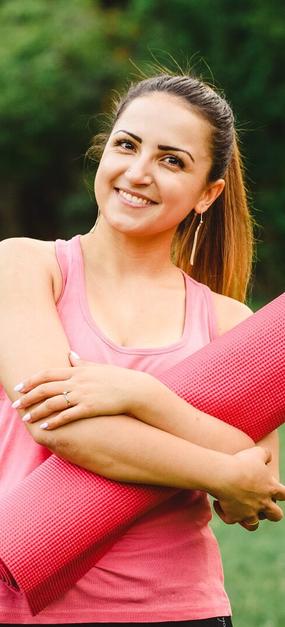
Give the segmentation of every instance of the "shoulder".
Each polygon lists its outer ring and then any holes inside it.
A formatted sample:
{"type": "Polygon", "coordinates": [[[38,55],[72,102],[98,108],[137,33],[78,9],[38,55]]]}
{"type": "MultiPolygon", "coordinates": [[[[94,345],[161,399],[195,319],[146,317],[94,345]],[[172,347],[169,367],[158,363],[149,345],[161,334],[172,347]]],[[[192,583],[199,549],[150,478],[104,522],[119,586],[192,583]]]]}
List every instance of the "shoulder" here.
{"type": "Polygon", "coordinates": [[[219,294],[215,292],[212,292],[213,303],[216,315],[218,335],[221,335],[246,319],[253,313],[249,307],[243,303],[230,297],[219,294]]]}
{"type": "Polygon", "coordinates": [[[61,280],[60,273],[55,254],[55,242],[39,240],[25,237],[16,237],[14,238],[5,239],[0,242],[0,277],[3,281],[6,278],[14,281],[21,280],[21,284],[30,278],[31,283],[38,278],[44,278],[50,283],[54,293],[58,291],[58,282],[61,280]]]}
{"type": "Polygon", "coordinates": [[[39,257],[46,256],[51,253],[51,251],[54,246],[54,242],[48,241],[39,240],[31,238],[25,237],[11,237],[13,238],[3,239],[0,243],[0,252],[1,256],[6,255],[17,255],[24,252],[29,258],[35,255],[39,255],[39,257]]]}

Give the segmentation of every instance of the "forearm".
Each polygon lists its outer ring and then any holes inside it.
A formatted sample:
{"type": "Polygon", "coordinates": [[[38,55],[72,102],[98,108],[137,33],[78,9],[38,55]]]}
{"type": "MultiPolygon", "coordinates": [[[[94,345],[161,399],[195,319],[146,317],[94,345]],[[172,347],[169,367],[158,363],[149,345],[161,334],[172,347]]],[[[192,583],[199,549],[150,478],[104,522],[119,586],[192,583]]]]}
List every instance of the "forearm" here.
{"type": "Polygon", "coordinates": [[[89,470],[118,481],[150,484],[189,489],[200,489],[213,493],[223,485],[230,456],[203,448],[126,416],[108,416],[74,422],[69,425],[59,428],[56,445],[52,445],[52,449],[57,455],[89,470]]]}
{"type": "Polygon", "coordinates": [[[152,376],[144,375],[146,379],[142,379],[142,385],[133,401],[132,414],[137,416],[141,421],[198,445],[215,450],[228,453],[234,453],[254,445],[250,437],[238,429],[224,422],[197,409],[185,401],[152,376]]]}
{"type": "MultiPolygon", "coordinates": [[[[252,447],[254,444],[248,436],[240,431],[216,418],[200,411],[183,400],[152,376],[142,372],[132,371],[125,372],[123,384],[127,391],[127,397],[132,400],[121,408],[121,414],[129,417],[128,426],[135,431],[141,427],[135,426],[143,423],[147,426],[154,427],[160,432],[164,432],[202,447],[230,454],[252,447]]],[[[109,421],[102,422],[100,412],[93,421],[91,412],[86,419],[82,406],[82,414],[78,413],[77,419],[83,416],[81,424],[92,421],[93,427],[90,437],[86,442],[82,441],[82,430],[74,430],[71,423],[64,424],[64,431],[59,427],[50,432],[56,440],[63,432],[65,442],[69,443],[71,449],[76,451],[82,447],[90,459],[95,455],[97,443],[96,434],[100,423],[100,435],[102,447],[106,446],[106,454],[112,457],[112,443],[109,438],[109,425],[113,425],[116,431],[119,417],[109,414],[109,421]]],[[[47,445],[46,434],[45,431],[43,444],[47,445]]],[[[37,438],[42,437],[38,428],[37,438]]],[[[84,466],[84,456],[80,464],[84,466]]],[[[70,459],[76,463],[80,463],[75,459],[70,459]]],[[[94,389],[94,397],[96,400],[96,394],[94,389]]],[[[94,404],[94,413],[97,408],[94,404]]]]}
{"type": "Polygon", "coordinates": [[[282,513],[279,507],[273,502],[271,498],[285,498],[285,490],[271,475],[266,465],[267,454],[260,448],[255,448],[232,455],[203,448],[126,416],[108,416],[79,421],[71,423],[68,438],[66,426],[58,428],[57,442],[53,441],[50,448],[59,456],[110,479],[126,482],[165,486],[181,489],[198,489],[209,493],[219,501],[223,512],[223,521],[232,523],[249,518],[256,518],[261,510],[272,520],[280,520],[282,513]]]}
{"type": "MultiPolygon", "coordinates": [[[[211,481],[211,475],[214,470],[210,463],[213,451],[193,443],[187,442],[185,438],[178,437],[127,416],[105,416],[77,421],[59,428],[52,432],[45,432],[43,436],[45,443],[55,454],[91,471],[119,481],[156,484],[179,487],[197,487],[196,477],[200,477],[201,463],[206,463],[206,468],[211,481]],[[190,486],[192,478],[195,483],[190,486]]],[[[278,436],[275,432],[266,437],[260,444],[270,449],[272,454],[272,461],[270,465],[274,476],[278,479],[278,436]]],[[[226,457],[214,456],[217,461],[226,457]]],[[[209,491],[210,483],[206,489],[209,491]]]]}

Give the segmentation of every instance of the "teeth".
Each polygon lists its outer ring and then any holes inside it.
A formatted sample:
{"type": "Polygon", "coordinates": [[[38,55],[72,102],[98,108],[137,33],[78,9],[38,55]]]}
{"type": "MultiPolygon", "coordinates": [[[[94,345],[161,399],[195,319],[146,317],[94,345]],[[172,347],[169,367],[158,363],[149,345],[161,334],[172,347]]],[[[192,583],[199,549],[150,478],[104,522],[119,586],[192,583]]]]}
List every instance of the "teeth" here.
{"type": "Polygon", "coordinates": [[[151,204],[152,201],[136,196],[122,190],[119,190],[119,194],[124,198],[133,204],[139,205],[138,206],[151,204]]]}

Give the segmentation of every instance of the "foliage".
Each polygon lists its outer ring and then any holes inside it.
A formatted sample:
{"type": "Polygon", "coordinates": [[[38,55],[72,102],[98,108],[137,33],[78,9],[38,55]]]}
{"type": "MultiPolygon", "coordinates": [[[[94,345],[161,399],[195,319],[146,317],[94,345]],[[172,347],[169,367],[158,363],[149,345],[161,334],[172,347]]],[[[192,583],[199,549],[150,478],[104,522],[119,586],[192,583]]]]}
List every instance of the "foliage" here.
{"type": "Polygon", "coordinates": [[[93,219],[94,203],[83,184],[83,156],[92,135],[98,128],[102,120],[97,114],[108,109],[111,90],[123,87],[127,79],[136,77],[138,73],[128,58],[145,70],[153,55],[161,62],[175,69],[175,61],[184,68],[188,62],[193,69],[225,91],[235,111],[246,161],[247,177],[256,219],[263,226],[258,235],[263,240],[258,250],[257,278],[254,295],[260,302],[268,300],[283,289],[285,220],[283,208],[285,197],[283,178],[285,159],[283,147],[285,92],[280,75],[284,64],[285,23],[283,17],[283,0],[252,0],[251,4],[243,0],[174,0],[131,0],[123,2],[90,0],[2,0],[0,7],[0,114],[1,126],[0,147],[2,203],[0,210],[3,220],[0,237],[23,234],[47,238],[68,234],[88,228],[93,219]]]}
{"type": "Polygon", "coordinates": [[[57,217],[71,189],[77,186],[81,170],[80,159],[86,148],[90,137],[88,121],[93,111],[99,111],[103,96],[114,84],[114,76],[120,75],[121,60],[115,47],[110,54],[109,37],[105,23],[106,19],[94,3],[87,0],[69,0],[68,7],[64,0],[53,2],[42,0],[7,0],[0,7],[1,36],[0,41],[0,114],[1,124],[0,149],[2,189],[2,202],[7,203],[3,210],[5,222],[3,231],[10,235],[20,232],[33,233],[43,237],[55,235],[56,228],[60,222],[57,217]],[[9,214],[11,209],[15,219],[9,230],[9,214]]]}

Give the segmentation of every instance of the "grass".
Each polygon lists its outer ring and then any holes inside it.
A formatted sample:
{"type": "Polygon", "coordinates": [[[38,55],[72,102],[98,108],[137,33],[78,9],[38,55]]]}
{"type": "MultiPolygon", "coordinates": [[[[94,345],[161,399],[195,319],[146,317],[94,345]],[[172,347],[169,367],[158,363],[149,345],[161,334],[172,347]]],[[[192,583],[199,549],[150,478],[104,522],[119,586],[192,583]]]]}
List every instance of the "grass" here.
{"type": "MultiPolygon", "coordinates": [[[[232,604],[234,627],[285,627],[285,519],[280,523],[272,523],[264,520],[256,532],[249,533],[238,525],[228,526],[224,524],[215,516],[213,520],[212,527],[219,542],[222,554],[225,574],[225,585],[232,604]]],[[[281,427],[280,431],[281,467],[281,478],[285,484],[285,427],[281,427]],[[284,452],[282,461],[282,448],[284,452]]],[[[284,515],[285,509],[283,505],[284,515]]]]}

